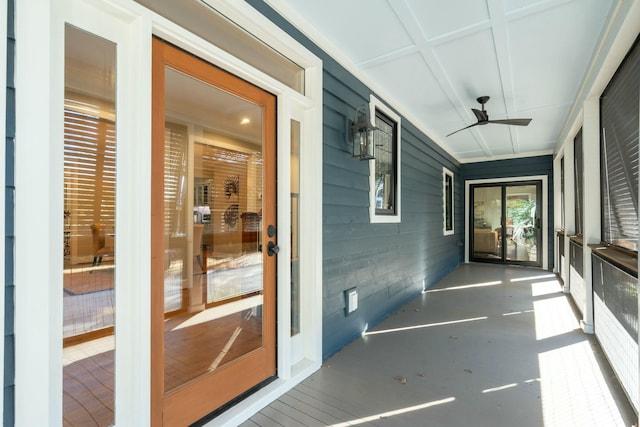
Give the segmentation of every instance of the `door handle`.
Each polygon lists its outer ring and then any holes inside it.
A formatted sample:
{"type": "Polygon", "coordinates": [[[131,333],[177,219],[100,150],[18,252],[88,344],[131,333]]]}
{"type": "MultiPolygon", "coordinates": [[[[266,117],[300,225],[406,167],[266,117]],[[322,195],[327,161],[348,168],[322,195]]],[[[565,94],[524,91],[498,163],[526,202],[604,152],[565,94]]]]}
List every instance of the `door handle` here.
{"type": "Polygon", "coordinates": [[[279,250],[279,246],[272,241],[269,241],[267,247],[267,252],[268,256],[273,256],[274,254],[278,254],[279,250]]]}

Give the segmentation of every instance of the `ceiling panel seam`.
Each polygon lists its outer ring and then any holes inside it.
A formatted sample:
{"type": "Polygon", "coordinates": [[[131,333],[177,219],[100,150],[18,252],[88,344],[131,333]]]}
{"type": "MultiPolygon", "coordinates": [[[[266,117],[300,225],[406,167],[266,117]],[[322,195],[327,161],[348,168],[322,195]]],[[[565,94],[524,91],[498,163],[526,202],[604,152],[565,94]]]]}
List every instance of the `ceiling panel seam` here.
{"type": "MultiPolygon", "coordinates": [[[[506,118],[512,118],[516,114],[514,82],[512,68],[511,53],[509,43],[509,34],[506,26],[505,7],[504,0],[489,0],[488,4],[490,19],[492,23],[492,32],[494,47],[496,51],[497,67],[499,71],[502,90],[502,100],[503,98],[506,114],[506,118]]],[[[511,140],[512,153],[516,154],[520,153],[518,133],[509,128],[509,133],[511,140]]]]}
{"type": "MultiPolygon", "coordinates": [[[[399,0],[395,1],[389,1],[389,4],[398,18],[403,24],[406,31],[415,44],[421,46],[420,53],[423,60],[426,66],[431,72],[435,80],[447,97],[452,106],[456,109],[461,118],[469,118],[469,114],[467,109],[462,107],[463,103],[458,93],[451,82],[445,71],[439,58],[431,44],[427,42],[425,34],[415,17],[416,15],[405,0],[399,0]]],[[[479,133],[473,133],[476,143],[488,157],[492,154],[486,142],[479,133]]]]}

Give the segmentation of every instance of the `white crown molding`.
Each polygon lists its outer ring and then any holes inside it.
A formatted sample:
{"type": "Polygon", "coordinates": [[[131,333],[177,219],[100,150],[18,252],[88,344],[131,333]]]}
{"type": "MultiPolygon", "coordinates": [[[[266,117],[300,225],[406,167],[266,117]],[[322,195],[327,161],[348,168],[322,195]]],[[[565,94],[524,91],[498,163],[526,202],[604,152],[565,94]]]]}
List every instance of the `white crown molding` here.
{"type": "Polygon", "coordinates": [[[465,159],[461,161],[461,164],[465,164],[482,162],[486,162],[500,160],[510,160],[548,155],[553,155],[555,150],[541,150],[543,151],[529,152],[525,153],[527,154],[515,155],[511,154],[507,155],[494,156],[490,157],[480,157],[465,159]]]}

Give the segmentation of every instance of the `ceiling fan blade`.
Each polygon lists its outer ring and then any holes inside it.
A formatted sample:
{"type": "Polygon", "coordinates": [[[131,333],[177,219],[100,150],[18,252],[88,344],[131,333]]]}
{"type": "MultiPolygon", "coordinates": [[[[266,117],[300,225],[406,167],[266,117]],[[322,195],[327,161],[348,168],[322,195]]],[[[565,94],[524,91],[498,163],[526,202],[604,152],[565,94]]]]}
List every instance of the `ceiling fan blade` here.
{"type": "Polygon", "coordinates": [[[476,117],[478,121],[479,122],[483,122],[488,120],[488,114],[484,111],[479,110],[472,108],[472,110],[476,117]]]}
{"type": "Polygon", "coordinates": [[[456,133],[461,131],[478,125],[480,123],[475,123],[473,124],[468,126],[455,131],[445,136],[448,137],[456,133]]]}
{"type": "Polygon", "coordinates": [[[488,121],[488,123],[501,124],[511,125],[522,126],[526,126],[530,123],[532,119],[528,118],[526,119],[512,119],[496,120],[492,120],[488,121]]]}

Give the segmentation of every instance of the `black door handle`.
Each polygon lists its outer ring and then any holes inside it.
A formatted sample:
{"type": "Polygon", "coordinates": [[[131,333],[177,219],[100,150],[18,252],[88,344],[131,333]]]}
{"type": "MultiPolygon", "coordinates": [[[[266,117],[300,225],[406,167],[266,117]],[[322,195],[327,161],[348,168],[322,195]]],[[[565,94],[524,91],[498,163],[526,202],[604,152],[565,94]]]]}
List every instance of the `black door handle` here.
{"type": "Polygon", "coordinates": [[[278,254],[279,250],[279,247],[273,241],[269,241],[267,246],[267,250],[268,256],[273,256],[274,254],[278,254]]]}

